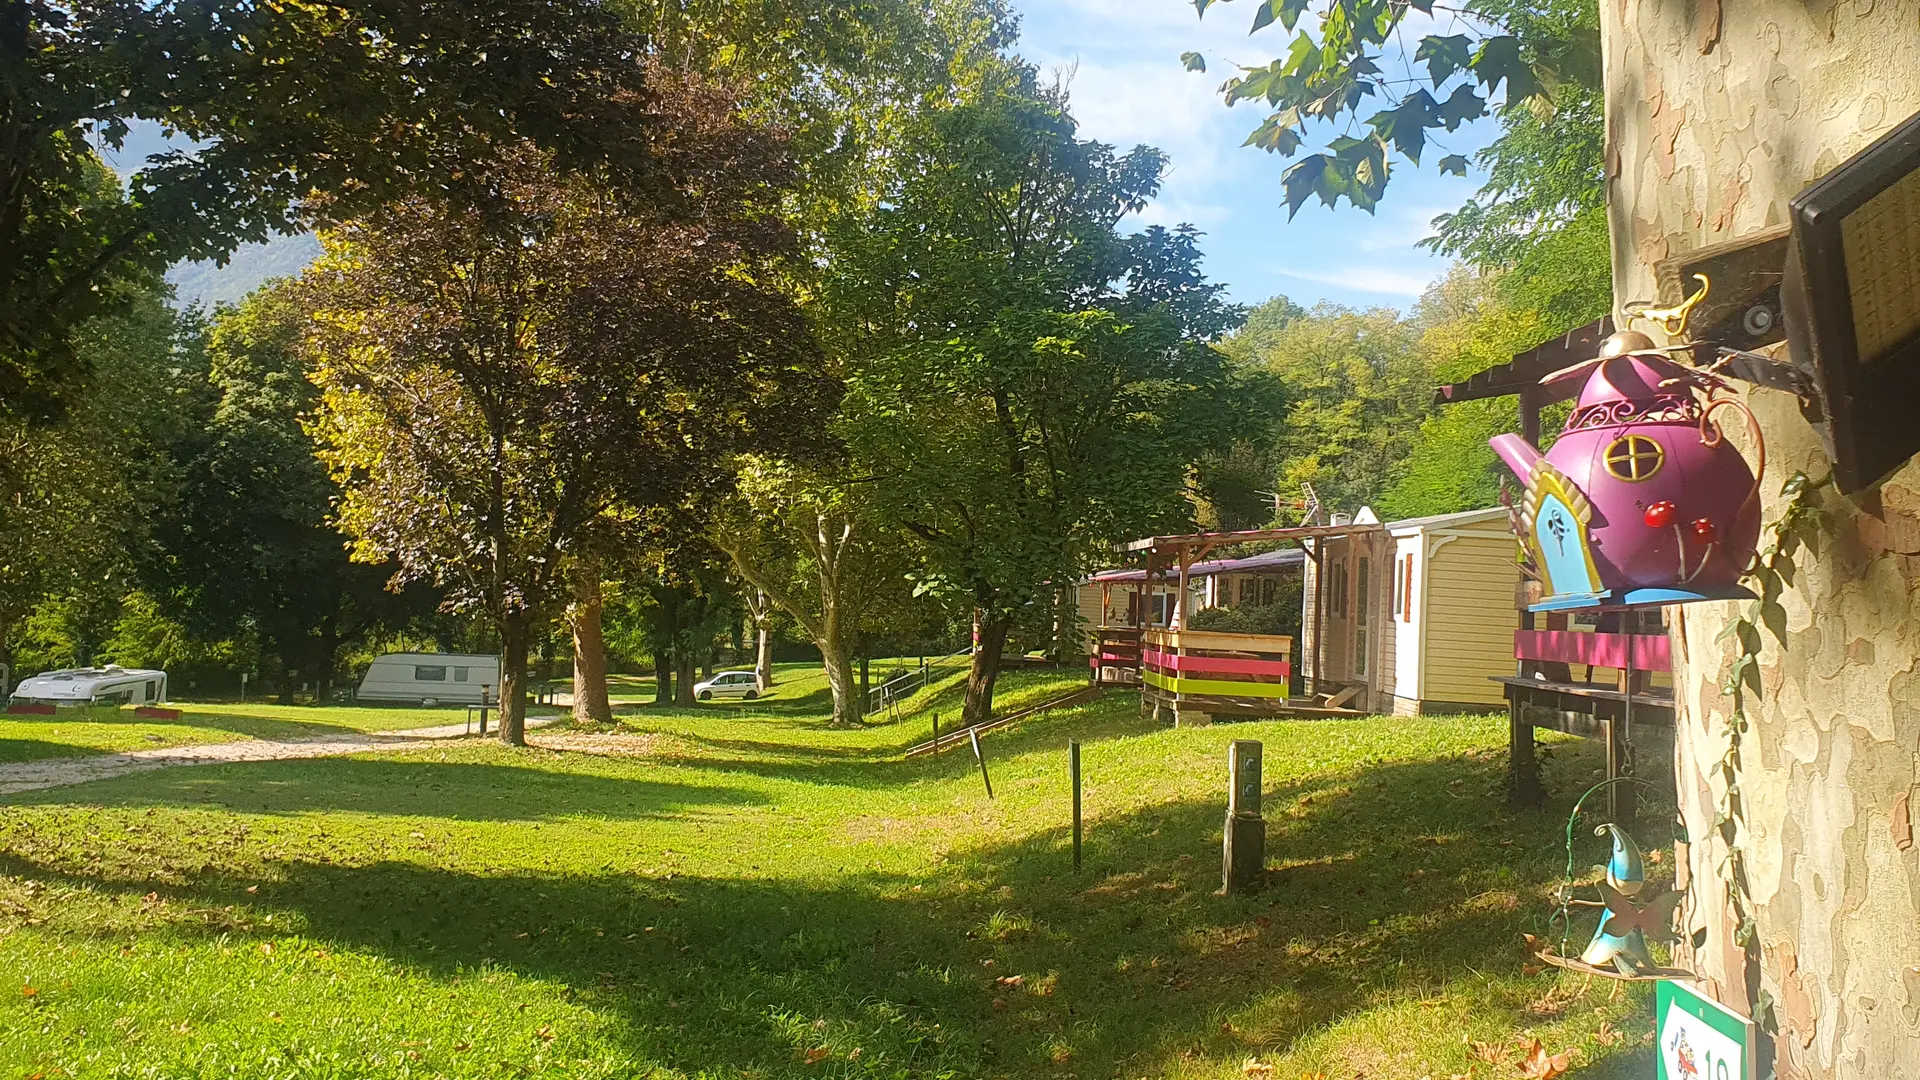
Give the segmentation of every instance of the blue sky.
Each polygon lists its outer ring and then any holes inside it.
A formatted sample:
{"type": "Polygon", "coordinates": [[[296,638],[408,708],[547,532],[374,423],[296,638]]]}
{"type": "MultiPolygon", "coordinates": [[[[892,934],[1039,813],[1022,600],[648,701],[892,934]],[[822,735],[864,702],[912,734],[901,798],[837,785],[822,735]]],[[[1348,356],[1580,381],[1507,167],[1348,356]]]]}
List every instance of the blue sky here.
{"type": "MultiPolygon", "coordinates": [[[[1229,285],[1233,299],[1251,304],[1282,293],[1305,305],[1324,299],[1354,306],[1409,307],[1428,283],[1445,272],[1448,261],[1417,247],[1434,215],[1457,208],[1484,179],[1471,171],[1466,179],[1439,174],[1433,163],[1449,152],[1470,155],[1497,135],[1497,125],[1486,119],[1440,138],[1423,156],[1423,168],[1398,160],[1386,197],[1371,216],[1344,203],[1333,211],[1312,200],[1289,223],[1278,183],[1288,160],[1240,144],[1265,113],[1246,103],[1229,110],[1216,90],[1238,64],[1264,64],[1283,51],[1290,37],[1276,25],[1249,37],[1254,4],[1217,2],[1202,21],[1187,0],[1014,0],[1022,17],[1021,53],[1044,71],[1070,70],[1073,108],[1083,136],[1128,147],[1143,142],[1169,153],[1172,165],[1159,199],[1141,217],[1141,224],[1192,223],[1204,231],[1209,275],[1229,285]],[[1188,50],[1202,52],[1209,65],[1205,74],[1185,72],[1179,57],[1188,50]]],[[[1418,27],[1407,26],[1407,41],[1417,41],[1418,27]]]]}

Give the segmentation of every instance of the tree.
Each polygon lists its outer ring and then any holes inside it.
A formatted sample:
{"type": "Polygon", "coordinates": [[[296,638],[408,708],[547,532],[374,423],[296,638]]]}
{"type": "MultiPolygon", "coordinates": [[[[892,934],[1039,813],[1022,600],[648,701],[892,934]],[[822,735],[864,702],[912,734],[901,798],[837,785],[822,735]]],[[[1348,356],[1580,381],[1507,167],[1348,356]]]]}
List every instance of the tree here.
{"type": "Polygon", "coordinates": [[[1433,372],[1418,344],[1418,329],[1391,309],[1354,310],[1326,303],[1304,313],[1283,296],[1256,307],[1245,326],[1220,344],[1246,378],[1274,382],[1269,399],[1281,404],[1268,418],[1269,429],[1264,443],[1276,491],[1288,497],[1310,482],[1328,510],[1352,511],[1379,498],[1404,466],[1418,425],[1430,412],[1433,372]]]}
{"type": "Polygon", "coordinates": [[[319,398],[299,349],[307,315],[295,285],[284,280],[261,288],[236,307],[218,311],[207,332],[204,403],[196,409],[195,423],[165,449],[179,477],[179,496],[151,509],[153,548],[141,561],[141,580],[160,610],[201,638],[222,640],[251,629],[259,635],[272,668],[262,674],[286,701],[302,681],[313,685],[317,701],[326,699],[343,653],[382,628],[394,628],[432,610],[436,597],[397,596],[383,587],[396,568],[356,564],[348,558],[347,541],[330,520],[340,490],[317,455],[315,442],[302,425],[319,398]]]}
{"type": "Polygon", "coordinates": [[[817,439],[836,393],[801,315],[775,281],[779,263],[794,247],[793,235],[772,212],[791,173],[777,137],[739,123],[725,97],[687,81],[652,88],[652,113],[676,124],[675,138],[660,140],[657,183],[632,194],[554,172],[549,157],[527,148],[511,151],[491,200],[475,209],[424,198],[410,198],[341,229],[313,278],[315,377],[323,389],[319,428],[330,464],[346,489],[338,517],[363,559],[398,561],[400,581],[434,580],[454,603],[483,611],[502,640],[502,740],[522,742],[527,651],[531,626],[555,598],[566,555],[607,513],[682,504],[692,493],[723,487],[725,463],[741,452],[774,449],[798,453],[817,439]]]}
{"type": "Polygon", "coordinates": [[[1115,226],[1155,192],[1165,159],[1144,146],[1121,156],[1103,144],[1080,140],[1060,101],[1029,86],[1024,94],[1004,94],[930,115],[901,151],[898,179],[872,215],[840,234],[826,301],[831,346],[853,360],[844,430],[854,457],[874,470],[874,505],[921,544],[928,564],[918,588],[974,612],[979,631],[963,719],[972,724],[989,716],[1003,647],[1016,614],[1037,603],[1051,609],[1051,590],[1083,569],[1112,538],[1191,518],[1186,479],[1195,459],[1222,443],[1214,402],[1226,379],[1221,358],[1206,344],[1239,317],[1198,272],[1197,233],[1156,229],[1123,238],[1115,226]]]}
{"type": "Polygon", "coordinates": [[[912,565],[871,504],[871,484],[854,484],[788,463],[763,459],[749,462],[743,470],[739,498],[721,509],[711,533],[715,545],[725,552],[747,584],[789,615],[820,651],[833,702],[832,723],[849,726],[860,719],[859,687],[855,683],[854,664],[861,637],[884,626],[889,609],[896,610],[905,602],[912,565]]]}
{"type": "Polygon", "coordinates": [[[112,314],[90,320],[74,332],[73,350],[89,370],[88,393],[54,423],[33,423],[18,415],[0,415],[0,663],[11,663],[16,632],[33,612],[57,600],[72,662],[88,662],[110,633],[119,603],[150,541],[149,520],[179,500],[180,482],[167,450],[203,416],[205,359],[199,323],[170,309],[160,283],[121,282],[112,314]]]}
{"type": "Polygon", "coordinates": [[[483,6],[367,0],[350,5],[260,3],[211,5],[193,0],[0,0],[0,409],[48,414],[82,368],[74,331],[125,300],[112,283],[154,274],[180,259],[222,259],[240,243],[296,227],[317,212],[345,217],[412,191],[483,193],[496,146],[509,137],[532,139],[564,166],[641,174],[648,168],[650,116],[632,106],[644,87],[639,60],[646,43],[599,0],[501,0],[483,6]],[[93,148],[121,149],[132,124],[152,121],[193,144],[161,156],[128,176],[125,198],[93,148]]]}

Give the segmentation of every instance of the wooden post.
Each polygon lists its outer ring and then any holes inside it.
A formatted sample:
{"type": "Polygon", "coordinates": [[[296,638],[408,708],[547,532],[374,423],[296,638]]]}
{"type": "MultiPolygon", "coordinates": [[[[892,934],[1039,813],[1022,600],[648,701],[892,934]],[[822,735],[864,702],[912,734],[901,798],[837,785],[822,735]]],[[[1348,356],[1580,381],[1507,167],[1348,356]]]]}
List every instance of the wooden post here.
{"type": "Polygon", "coordinates": [[[1315,574],[1314,604],[1313,667],[1314,684],[1311,693],[1317,695],[1325,692],[1324,656],[1325,619],[1327,608],[1327,582],[1322,539],[1316,538],[1308,550],[1314,564],[1315,574]]]}
{"type": "Polygon", "coordinates": [[[935,711],[932,715],[932,740],[933,746],[932,753],[937,756],[940,750],[939,737],[939,715],[935,711]]]}
{"type": "Polygon", "coordinates": [[[1223,894],[1250,893],[1260,887],[1264,873],[1264,822],[1261,816],[1262,744],[1255,740],[1234,740],[1229,747],[1230,786],[1223,840],[1223,894]]]}
{"type": "Polygon", "coordinates": [[[1083,831],[1082,798],[1081,743],[1076,739],[1069,742],[1069,766],[1072,794],[1072,854],[1073,868],[1077,871],[1081,868],[1083,831]]]}
{"type": "Polygon", "coordinates": [[[1510,757],[1511,797],[1514,804],[1522,806],[1537,806],[1542,794],[1538,781],[1535,734],[1531,721],[1527,718],[1525,700],[1517,695],[1522,691],[1510,690],[1508,700],[1510,724],[1510,757]]]}
{"type": "Polygon", "coordinates": [[[1178,589],[1169,617],[1169,630],[1184,630],[1188,616],[1189,596],[1189,571],[1191,563],[1191,550],[1183,546],[1178,553],[1178,589]]]}
{"type": "Polygon", "coordinates": [[[972,750],[980,768],[987,797],[992,800],[993,794],[988,767],[980,744],[977,727],[968,727],[972,750]]]}
{"type": "Polygon", "coordinates": [[[481,687],[481,707],[478,720],[479,726],[479,734],[485,736],[487,732],[489,693],[490,684],[483,683],[481,687]]]}

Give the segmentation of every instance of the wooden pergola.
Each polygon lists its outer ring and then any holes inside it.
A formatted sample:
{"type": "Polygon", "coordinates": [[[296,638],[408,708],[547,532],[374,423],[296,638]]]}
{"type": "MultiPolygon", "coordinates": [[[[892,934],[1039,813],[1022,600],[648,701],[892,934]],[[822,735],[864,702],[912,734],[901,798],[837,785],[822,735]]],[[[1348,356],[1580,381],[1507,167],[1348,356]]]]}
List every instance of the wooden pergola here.
{"type": "MultiPolygon", "coordinates": [[[[1143,610],[1150,611],[1158,580],[1171,571],[1177,574],[1177,591],[1168,619],[1169,631],[1184,631],[1188,614],[1190,569],[1213,552],[1224,546],[1255,543],[1290,542],[1298,544],[1320,573],[1320,541],[1335,537],[1350,537],[1381,532],[1384,527],[1377,522],[1360,524],[1320,525],[1151,537],[1116,546],[1118,553],[1143,557],[1146,589],[1143,610]]],[[[1318,598],[1314,613],[1315,648],[1312,660],[1316,686],[1325,679],[1321,660],[1327,598],[1325,588],[1315,590],[1318,598]]]]}

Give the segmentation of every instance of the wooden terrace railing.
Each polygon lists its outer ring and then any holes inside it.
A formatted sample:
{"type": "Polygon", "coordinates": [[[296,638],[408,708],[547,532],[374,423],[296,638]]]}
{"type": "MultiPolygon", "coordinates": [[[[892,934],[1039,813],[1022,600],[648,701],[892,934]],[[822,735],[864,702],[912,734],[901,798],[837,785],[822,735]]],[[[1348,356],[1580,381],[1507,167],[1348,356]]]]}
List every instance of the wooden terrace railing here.
{"type": "Polygon", "coordinates": [[[1290,695],[1292,638],[1286,635],[1264,635],[1207,631],[1151,629],[1143,632],[1141,648],[1141,680],[1145,691],[1177,707],[1188,702],[1203,710],[1270,713],[1284,708],[1290,695]]]}

